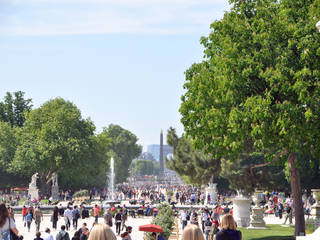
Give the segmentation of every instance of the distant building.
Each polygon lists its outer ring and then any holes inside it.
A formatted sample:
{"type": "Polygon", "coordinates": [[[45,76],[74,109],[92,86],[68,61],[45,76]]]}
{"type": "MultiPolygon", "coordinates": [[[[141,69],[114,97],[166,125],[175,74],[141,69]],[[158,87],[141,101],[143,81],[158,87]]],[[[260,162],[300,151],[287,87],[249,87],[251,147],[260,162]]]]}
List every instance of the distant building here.
{"type": "MultiPolygon", "coordinates": [[[[147,146],[147,152],[151,154],[156,161],[160,161],[160,144],[152,144],[147,146]]],[[[163,145],[163,154],[164,160],[168,155],[173,153],[173,148],[171,146],[167,145],[163,145]]]]}
{"type": "Polygon", "coordinates": [[[144,152],[141,154],[140,155],[137,159],[142,159],[147,160],[156,161],[152,154],[148,152],[144,152]]]}

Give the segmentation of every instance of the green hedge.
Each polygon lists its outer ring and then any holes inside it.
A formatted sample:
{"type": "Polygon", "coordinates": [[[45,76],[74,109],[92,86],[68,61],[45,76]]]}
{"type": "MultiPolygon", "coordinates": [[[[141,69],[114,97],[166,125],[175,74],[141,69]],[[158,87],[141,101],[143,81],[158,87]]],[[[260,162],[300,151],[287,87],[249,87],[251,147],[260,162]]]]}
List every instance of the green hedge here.
{"type": "Polygon", "coordinates": [[[88,190],[82,190],[75,192],[73,196],[74,198],[86,196],[89,196],[89,194],[88,190]]]}

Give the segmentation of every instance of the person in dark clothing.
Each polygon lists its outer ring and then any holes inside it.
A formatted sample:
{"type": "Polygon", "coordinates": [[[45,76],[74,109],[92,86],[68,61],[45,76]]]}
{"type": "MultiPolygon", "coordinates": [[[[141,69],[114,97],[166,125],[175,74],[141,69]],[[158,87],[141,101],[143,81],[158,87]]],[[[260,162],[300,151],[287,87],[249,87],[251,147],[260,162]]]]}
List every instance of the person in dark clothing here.
{"type": "Polygon", "coordinates": [[[120,235],[121,225],[123,216],[122,218],[122,214],[120,209],[119,208],[118,211],[115,216],[116,230],[116,231],[118,234],[119,235],[120,235]]]}
{"type": "Polygon", "coordinates": [[[57,233],[56,240],[70,240],[70,238],[68,232],[65,231],[66,228],[64,224],[63,226],[62,224],[60,232],[58,234],[57,233]]]}
{"type": "Polygon", "coordinates": [[[77,231],[74,233],[74,237],[73,235],[72,240],[80,240],[80,233],[81,232],[77,231]]]}
{"type": "Polygon", "coordinates": [[[89,229],[88,228],[84,228],[80,237],[80,240],[87,240],[89,235],[89,229]]]}
{"type": "Polygon", "coordinates": [[[60,203],[59,211],[59,215],[62,216],[64,215],[64,209],[60,203]]]}
{"type": "Polygon", "coordinates": [[[42,240],[44,239],[40,237],[41,235],[42,234],[38,231],[37,233],[36,231],[36,238],[33,240],[42,240]]]}
{"type": "Polygon", "coordinates": [[[228,203],[223,209],[224,214],[228,214],[230,212],[230,208],[228,207],[228,203]]]}
{"type": "Polygon", "coordinates": [[[53,229],[57,229],[57,223],[59,214],[59,210],[57,206],[55,206],[53,210],[52,217],[52,225],[53,229]]]}
{"type": "Polygon", "coordinates": [[[240,231],[236,230],[236,224],[234,219],[232,215],[228,214],[227,214],[223,216],[221,223],[221,231],[219,231],[216,235],[216,240],[240,240],[242,239],[242,235],[240,231]]]}
{"type": "Polygon", "coordinates": [[[280,202],[278,207],[278,211],[279,219],[282,219],[283,214],[283,210],[284,208],[282,203],[280,202]]]}

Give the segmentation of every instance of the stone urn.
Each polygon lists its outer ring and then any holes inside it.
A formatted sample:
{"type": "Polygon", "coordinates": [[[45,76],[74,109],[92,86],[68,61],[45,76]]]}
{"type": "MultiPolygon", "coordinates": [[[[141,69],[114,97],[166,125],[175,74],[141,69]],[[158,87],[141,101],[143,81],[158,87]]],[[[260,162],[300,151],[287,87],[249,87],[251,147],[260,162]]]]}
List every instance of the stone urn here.
{"type": "Polygon", "coordinates": [[[313,189],[311,190],[312,192],[314,200],[315,198],[316,203],[314,204],[319,205],[320,203],[320,189],[313,189]]]}
{"type": "Polygon", "coordinates": [[[252,212],[250,224],[251,225],[247,228],[250,229],[266,229],[265,221],[263,219],[263,208],[259,207],[259,203],[260,203],[262,199],[262,195],[263,191],[257,190],[256,190],[253,195],[253,200],[255,204],[256,205],[252,208],[252,212]]]}
{"type": "Polygon", "coordinates": [[[217,183],[210,183],[208,187],[207,186],[205,193],[206,191],[206,196],[205,200],[206,204],[210,204],[211,203],[207,201],[207,197],[209,193],[211,198],[211,202],[213,202],[213,203],[217,201],[218,194],[217,193],[217,183]]]}
{"type": "Polygon", "coordinates": [[[251,202],[249,198],[245,195],[244,195],[240,192],[238,192],[238,194],[233,200],[233,215],[238,227],[248,227],[250,223],[250,204],[251,202]]]}
{"type": "Polygon", "coordinates": [[[314,198],[316,202],[315,203],[312,207],[311,210],[311,216],[315,218],[319,218],[320,216],[320,189],[312,189],[311,192],[312,190],[313,198],[314,198]]]}

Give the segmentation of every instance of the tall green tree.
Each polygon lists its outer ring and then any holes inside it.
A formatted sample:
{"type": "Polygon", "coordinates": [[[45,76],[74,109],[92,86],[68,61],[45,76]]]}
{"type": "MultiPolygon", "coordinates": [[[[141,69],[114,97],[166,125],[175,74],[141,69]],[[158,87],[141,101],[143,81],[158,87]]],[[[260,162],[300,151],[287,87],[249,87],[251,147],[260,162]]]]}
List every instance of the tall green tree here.
{"type": "Polygon", "coordinates": [[[220,160],[216,159],[215,160],[211,154],[206,154],[201,151],[195,149],[192,145],[191,141],[184,136],[178,137],[174,128],[170,127],[167,133],[167,141],[168,145],[173,147],[173,156],[166,158],[166,164],[167,168],[177,172],[187,183],[198,184],[206,184],[213,178],[218,178],[221,170],[220,165],[220,160]]]}
{"type": "Polygon", "coordinates": [[[13,92],[13,96],[10,92],[7,92],[3,102],[0,102],[0,121],[10,122],[12,128],[14,126],[22,127],[24,123],[25,119],[24,113],[29,112],[32,108],[31,99],[25,99],[24,96],[25,93],[21,91],[13,92]]]}
{"type": "Polygon", "coordinates": [[[132,164],[131,169],[132,169],[134,174],[137,175],[155,175],[154,168],[155,162],[151,161],[153,160],[138,159],[134,162],[132,162],[132,164]]]}
{"type": "Polygon", "coordinates": [[[204,47],[205,60],[201,63],[193,65],[186,73],[186,81],[184,85],[186,92],[182,98],[182,104],[180,110],[186,133],[192,137],[196,147],[211,153],[216,158],[221,157],[232,160],[237,159],[240,154],[256,151],[264,153],[266,159],[272,161],[277,160],[288,165],[290,173],[291,189],[294,200],[295,210],[295,235],[305,234],[305,224],[301,193],[298,155],[305,156],[310,153],[314,158],[319,159],[320,151],[320,107],[320,56],[320,36],[315,27],[316,22],[320,20],[320,0],[314,0],[240,0],[231,0],[232,8],[222,19],[211,24],[212,31],[208,37],[204,37],[200,40],[204,47]]]}
{"type": "Polygon", "coordinates": [[[104,135],[111,140],[110,146],[108,155],[114,157],[115,163],[115,179],[116,183],[120,183],[125,181],[129,175],[129,168],[131,164],[133,159],[138,157],[142,151],[142,147],[137,144],[138,138],[134,134],[118,125],[110,124],[109,126],[103,129],[102,135],[104,135]]]}
{"type": "Polygon", "coordinates": [[[22,129],[15,127],[12,128],[10,123],[0,121],[0,188],[23,186],[26,179],[22,176],[18,174],[14,174],[9,171],[9,166],[12,161],[14,157],[18,142],[16,137],[22,129]]]}
{"type": "Polygon", "coordinates": [[[90,177],[93,178],[99,174],[100,161],[102,161],[97,153],[96,140],[94,134],[95,126],[89,119],[83,119],[79,110],[74,104],[61,98],[56,98],[45,103],[40,107],[26,114],[26,120],[23,128],[18,137],[18,144],[13,161],[9,165],[12,172],[19,173],[29,177],[36,172],[39,173],[42,190],[46,194],[53,173],[59,173],[59,186],[76,186],[85,183],[90,177]]]}

